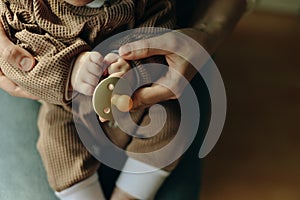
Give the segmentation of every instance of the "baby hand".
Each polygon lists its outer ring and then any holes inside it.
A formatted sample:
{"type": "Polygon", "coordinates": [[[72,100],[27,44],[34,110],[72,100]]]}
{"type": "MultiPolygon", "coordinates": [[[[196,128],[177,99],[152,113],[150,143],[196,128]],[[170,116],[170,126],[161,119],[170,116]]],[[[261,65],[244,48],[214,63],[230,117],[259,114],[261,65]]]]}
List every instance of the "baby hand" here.
{"type": "MultiPolygon", "coordinates": [[[[129,63],[117,54],[113,53],[108,53],[104,58],[104,62],[107,67],[108,65],[107,72],[110,78],[111,77],[120,77],[122,76],[131,69],[131,67],[129,63]]],[[[120,111],[125,112],[129,111],[131,109],[132,105],[132,101],[130,97],[126,95],[118,95],[114,94],[111,99],[111,104],[116,106],[120,111]]],[[[99,116],[100,121],[103,122],[107,121],[107,119],[102,118],[99,116]]]]}
{"type": "Polygon", "coordinates": [[[83,52],[76,58],[71,76],[71,85],[73,89],[74,90],[85,95],[92,96],[93,92],[99,81],[99,79],[103,71],[104,64],[103,62],[103,58],[101,54],[97,52],[83,52]]]}
{"type": "Polygon", "coordinates": [[[116,77],[120,77],[122,76],[131,69],[131,67],[129,63],[117,54],[113,53],[108,53],[104,58],[104,62],[106,66],[109,66],[107,71],[110,76],[116,77]]]}
{"type": "MultiPolygon", "coordinates": [[[[109,77],[120,77],[127,73],[131,68],[130,64],[125,60],[117,54],[113,53],[110,53],[105,56],[104,60],[105,64],[109,66],[107,72],[108,70],[109,77]]],[[[120,111],[125,112],[129,111],[132,107],[132,100],[129,96],[125,95],[120,95],[114,94],[111,99],[111,103],[117,107],[120,111]]],[[[132,81],[133,78],[130,76],[131,74],[126,77],[128,81],[128,77],[132,81]]],[[[100,120],[103,121],[103,119],[100,120]]]]}

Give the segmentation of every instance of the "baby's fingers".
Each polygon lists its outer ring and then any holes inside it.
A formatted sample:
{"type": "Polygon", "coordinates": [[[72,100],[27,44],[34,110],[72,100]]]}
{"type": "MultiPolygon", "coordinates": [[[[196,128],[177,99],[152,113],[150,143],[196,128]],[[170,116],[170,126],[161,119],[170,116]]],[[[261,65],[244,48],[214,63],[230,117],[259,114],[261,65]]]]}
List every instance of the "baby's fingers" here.
{"type": "Polygon", "coordinates": [[[128,71],[129,71],[131,67],[130,66],[126,61],[120,59],[120,60],[117,61],[119,62],[112,63],[108,68],[108,73],[111,74],[116,73],[120,73],[120,72],[124,74],[128,71]]]}
{"type": "Polygon", "coordinates": [[[86,66],[88,72],[93,75],[97,77],[100,77],[102,75],[103,71],[103,70],[102,66],[100,66],[97,64],[90,62],[91,63],[87,63],[86,66]]]}
{"type": "Polygon", "coordinates": [[[92,96],[95,88],[96,87],[88,83],[84,82],[81,81],[81,82],[76,85],[76,91],[77,91],[82,94],[89,96],[92,96]]]}
{"type": "Polygon", "coordinates": [[[131,67],[130,66],[128,62],[126,61],[121,57],[117,54],[113,53],[110,53],[106,55],[104,59],[104,63],[108,66],[108,73],[111,74],[115,73],[122,72],[123,74],[130,70],[131,67]]]}
{"type": "Polygon", "coordinates": [[[104,63],[103,58],[101,54],[97,52],[90,52],[88,61],[85,64],[88,71],[89,72],[98,77],[103,73],[104,63]]]}
{"type": "Polygon", "coordinates": [[[106,55],[103,60],[104,60],[104,62],[106,66],[110,65],[115,62],[117,62],[120,57],[118,54],[114,53],[110,53],[106,55]]]}

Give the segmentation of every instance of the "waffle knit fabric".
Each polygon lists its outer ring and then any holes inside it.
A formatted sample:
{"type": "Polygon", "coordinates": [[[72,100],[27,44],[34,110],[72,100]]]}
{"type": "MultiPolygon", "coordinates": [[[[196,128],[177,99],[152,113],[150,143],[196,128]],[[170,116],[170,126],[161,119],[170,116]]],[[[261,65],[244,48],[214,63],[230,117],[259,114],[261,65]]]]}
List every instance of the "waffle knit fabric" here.
{"type": "MultiPolygon", "coordinates": [[[[80,52],[92,50],[97,44],[112,35],[125,30],[138,27],[154,27],[173,28],[175,23],[174,16],[174,4],[172,0],[114,0],[108,1],[100,8],[76,7],[59,0],[0,0],[1,21],[8,36],[14,43],[26,49],[34,55],[37,62],[36,66],[30,72],[24,72],[12,66],[0,58],[0,66],[5,75],[29,92],[42,99],[42,105],[40,110],[38,124],[40,135],[37,146],[42,158],[48,177],[49,183],[54,190],[60,191],[65,189],[95,173],[100,164],[86,149],[78,136],[70,105],[66,96],[66,90],[72,68],[71,62],[80,52]]],[[[102,124],[109,138],[119,146],[134,152],[148,152],[159,148],[168,143],[173,137],[180,119],[180,110],[176,101],[164,102],[168,117],[165,126],[157,135],[148,139],[131,138],[117,128],[112,130],[106,123],[102,124]]],[[[149,122],[149,117],[143,109],[134,114],[136,118],[141,124],[149,122]]],[[[82,113],[78,113],[78,123],[84,131],[91,132],[82,113]]],[[[79,94],[75,99],[90,102],[89,98],[79,94]]],[[[171,171],[176,164],[172,164],[165,169],[171,171]]],[[[148,75],[141,69],[142,76],[146,79],[148,75]]],[[[93,112],[90,107],[89,112],[93,112]]]]}

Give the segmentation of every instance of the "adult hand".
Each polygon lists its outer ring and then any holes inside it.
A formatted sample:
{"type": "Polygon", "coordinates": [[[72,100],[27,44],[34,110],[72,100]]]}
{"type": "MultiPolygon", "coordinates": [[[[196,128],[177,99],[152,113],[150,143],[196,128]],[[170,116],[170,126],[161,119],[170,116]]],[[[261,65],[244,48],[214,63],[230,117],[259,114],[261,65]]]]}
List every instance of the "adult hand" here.
{"type": "MultiPolygon", "coordinates": [[[[165,76],[161,78],[158,82],[167,84],[168,88],[155,84],[150,87],[142,88],[136,91],[133,98],[134,104],[133,109],[142,106],[149,106],[162,101],[174,98],[180,95],[185,87],[180,78],[180,74],[184,76],[187,80],[191,80],[197,71],[194,67],[190,66],[187,60],[192,60],[196,59],[202,61],[199,66],[195,66],[199,69],[207,60],[208,56],[196,47],[194,45],[187,37],[180,37],[174,32],[170,32],[152,39],[142,40],[125,45],[120,48],[119,53],[124,59],[131,60],[145,58],[154,55],[165,55],[167,61],[169,65],[169,69],[175,69],[179,74],[174,72],[174,70],[169,71],[165,76]],[[178,55],[172,52],[179,52],[185,59],[178,55]],[[178,94],[174,95],[169,88],[170,88],[178,94]],[[164,49],[169,49],[170,51],[162,50],[164,49]]],[[[202,16],[203,12],[199,12],[202,7],[202,1],[198,1],[198,5],[196,5],[192,19],[190,22],[193,28],[181,29],[178,31],[195,40],[210,54],[214,53],[216,49],[226,38],[232,31],[246,10],[248,1],[234,0],[214,0],[216,1],[211,1],[206,9],[204,16],[202,16]]]]}
{"type": "MultiPolygon", "coordinates": [[[[33,56],[28,52],[26,50],[19,47],[11,42],[7,36],[4,30],[2,23],[0,23],[0,54],[1,58],[5,60],[13,66],[21,69],[25,71],[29,71],[33,68],[35,64],[35,60],[33,56]]],[[[3,74],[1,70],[0,71],[0,88],[6,92],[13,96],[26,98],[33,99],[37,99],[36,97],[22,89],[15,83],[9,79],[3,74]]]]}
{"type": "Polygon", "coordinates": [[[213,48],[208,45],[208,37],[202,32],[195,29],[181,29],[181,34],[177,32],[170,32],[157,37],[130,43],[120,47],[119,52],[122,57],[127,60],[136,60],[146,58],[155,55],[164,55],[169,66],[169,71],[156,82],[160,84],[153,84],[152,86],[140,88],[134,93],[133,100],[133,110],[142,107],[147,107],[159,102],[177,98],[181,95],[186,85],[183,80],[183,77],[189,81],[193,78],[197,71],[188,61],[192,59],[198,59],[202,57],[201,63],[203,64],[207,61],[209,54],[204,51],[204,48],[212,52],[213,48]],[[199,52],[194,49],[199,50],[200,44],[205,47],[199,52]],[[182,37],[183,34],[189,37],[182,37]],[[194,44],[196,40],[198,43],[194,44]],[[164,87],[163,85],[167,86],[169,87],[164,87]]]}

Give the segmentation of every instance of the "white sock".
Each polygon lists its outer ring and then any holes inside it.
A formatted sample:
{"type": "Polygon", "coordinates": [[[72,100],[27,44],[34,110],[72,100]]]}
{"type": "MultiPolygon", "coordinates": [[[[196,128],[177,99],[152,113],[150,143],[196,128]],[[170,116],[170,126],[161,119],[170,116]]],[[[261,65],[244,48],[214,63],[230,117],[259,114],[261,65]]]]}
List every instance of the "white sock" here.
{"type": "Polygon", "coordinates": [[[61,200],[105,200],[105,198],[102,189],[98,180],[98,176],[96,172],[95,174],[88,178],[60,192],[55,192],[56,196],[61,200]]]}
{"type": "Polygon", "coordinates": [[[116,183],[116,186],[125,192],[126,192],[132,196],[136,197],[137,199],[148,200],[153,200],[157,192],[166,178],[168,177],[170,173],[161,169],[156,168],[145,163],[139,161],[132,158],[128,158],[118,179],[116,183]],[[127,171],[136,172],[138,173],[130,173],[127,171]],[[145,173],[141,173],[142,170],[145,173]]]}

